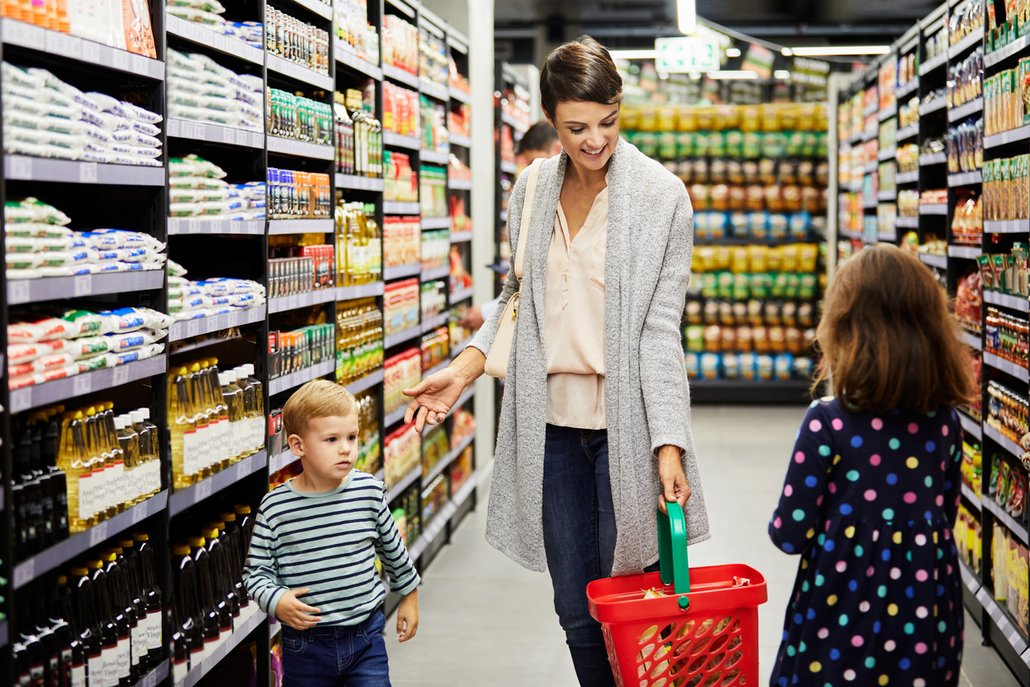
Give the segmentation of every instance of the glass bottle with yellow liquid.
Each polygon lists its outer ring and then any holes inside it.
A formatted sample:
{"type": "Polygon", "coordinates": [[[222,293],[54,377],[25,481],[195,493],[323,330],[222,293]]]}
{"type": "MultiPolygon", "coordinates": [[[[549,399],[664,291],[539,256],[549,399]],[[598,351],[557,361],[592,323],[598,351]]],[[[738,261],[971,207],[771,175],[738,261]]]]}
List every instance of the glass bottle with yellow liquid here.
{"type": "Polygon", "coordinates": [[[173,488],[180,489],[187,487],[195,482],[195,470],[198,424],[191,395],[189,371],[184,367],[179,367],[168,385],[168,412],[171,419],[171,456],[173,475],[173,488]]]}
{"type": "Polygon", "coordinates": [[[87,445],[84,414],[80,410],[65,415],[62,425],[58,461],[58,467],[66,474],[68,509],[68,521],[69,531],[73,533],[84,531],[93,525],[92,505],[90,501],[91,491],[92,467],[88,461],[87,445]]]}

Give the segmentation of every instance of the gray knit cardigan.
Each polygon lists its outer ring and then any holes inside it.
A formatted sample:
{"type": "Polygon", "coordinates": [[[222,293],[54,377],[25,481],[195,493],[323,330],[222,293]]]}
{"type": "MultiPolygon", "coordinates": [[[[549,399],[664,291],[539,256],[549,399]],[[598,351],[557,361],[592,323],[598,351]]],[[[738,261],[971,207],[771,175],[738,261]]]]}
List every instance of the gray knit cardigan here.
{"type": "MultiPolygon", "coordinates": [[[[656,506],[661,493],[655,450],[664,444],[681,448],[685,471],[693,492],[687,507],[688,540],[693,544],[711,537],[690,427],[690,402],[680,329],[691,265],[693,213],[683,182],[621,138],[611,159],[609,178],[609,217],[605,271],[605,349],[607,424],[610,476],[617,530],[613,575],[637,573],[657,560],[656,506]]],[[[547,253],[568,156],[563,154],[542,163],[532,215],[516,330],[499,423],[486,535],[490,544],[530,570],[546,571],[542,523],[542,492],[547,400],[546,368],[543,339],[547,253]]],[[[510,202],[508,227],[513,250],[518,245],[527,174],[517,181],[510,202]]],[[[470,344],[487,354],[496,336],[500,308],[470,344]]],[[[511,272],[502,291],[502,303],[519,287],[511,272]]]]}

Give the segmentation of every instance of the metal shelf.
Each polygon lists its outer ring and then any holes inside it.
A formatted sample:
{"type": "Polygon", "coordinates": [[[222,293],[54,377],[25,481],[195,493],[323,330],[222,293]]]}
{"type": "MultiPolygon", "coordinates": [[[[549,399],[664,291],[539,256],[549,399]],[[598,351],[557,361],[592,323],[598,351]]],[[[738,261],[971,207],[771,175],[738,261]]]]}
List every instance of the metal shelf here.
{"type": "Polygon", "coordinates": [[[1030,139],[1030,125],[1028,125],[997,134],[984,137],[984,148],[987,149],[1001,146],[1030,139]]]}
{"type": "Polygon", "coordinates": [[[892,242],[892,243],[897,241],[897,236],[896,232],[892,233],[880,232],[877,236],[877,240],[883,242],[892,242]]]}
{"type": "Polygon", "coordinates": [[[336,189],[346,189],[376,192],[383,192],[385,184],[383,178],[370,178],[353,175],[335,174],[336,189]]]}
{"type": "Polygon", "coordinates": [[[1018,444],[1002,434],[996,429],[989,424],[983,424],[983,436],[988,437],[1001,446],[1014,458],[1020,459],[1024,452],[1022,448],[1018,444]]]}
{"type": "Polygon", "coordinates": [[[111,164],[32,157],[13,154],[4,156],[4,173],[8,181],[20,180],[45,182],[163,187],[165,183],[165,170],[163,166],[155,167],[111,164]]]}
{"type": "Polygon", "coordinates": [[[451,219],[448,215],[444,217],[424,217],[421,221],[421,226],[423,231],[451,229],[451,219]]]}
{"type": "Polygon", "coordinates": [[[168,504],[168,491],[162,491],[152,497],[83,532],[75,534],[14,566],[12,587],[16,590],[26,585],[45,573],[74,559],[82,554],[127,530],[136,526],[144,520],[164,510],[168,504]]]}
{"type": "Polygon", "coordinates": [[[326,20],[333,19],[333,5],[324,3],[319,0],[281,0],[304,8],[310,12],[326,20]]]}
{"type": "Polygon", "coordinates": [[[191,217],[193,218],[167,218],[167,235],[266,235],[265,219],[243,221],[214,218],[191,217]]]}
{"type": "Polygon", "coordinates": [[[454,179],[448,178],[448,190],[470,191],[472,188],[472,180],[454,179]]]}
{"type": "Polygon", "coordinates": [[[472,231],[453,232],[452,230],[450,237],[451,244],[471,242],[473,237],[472,231]]]}
{"type": "Polygon", "coordinates": [[[5,46],[14,46],[30,49],[86,65],[102,67],[160,81],[165,79],[165,64],[161,61],[78,37],[5,17],[2,21],[2,41],[5,46]]]}
{"type": "Polygon", "coordinates": [[[897,152],[896,148],[888,148],[890,149],[885,149],[878,152],[878,162],[884,162],[891,161],[895,159],[897,152]]]}
{"type": "Polygon", "coordinates": [[[421,464],[419,464],[398,481],[395,485],[389,486],[386,498],[386,503],[390,504],[404,492],[409,487],[417,481],[421,476],[422,469],[421,464]]]}
{"type": "Polygon", "coordinates": [[[383,206],[383,211],[385,215],[419,215],[421,210],[420,203],[416,202],[392,201],[384,201],[383,206]]]}
{"type": "Polygon", "coordinates": [[[267,622],[267,616],[256,608],[257,604],[252,601],[252,607],[256,609],[248,617],[240,619],[237,627],[224,641],[216,645],[209,655],[197,666],[190,670],[182,681],[174,683],[173,687],[196,687],[201,681],[208,674],[234,649],[241,644],[246,638],[263,624],[267,622]]]}
{"type": "Polygon", "coordinates": [[[917,229],[919,225],[919,217],[897,217],[895,221],[895,228],[913,229],[917,229]]]}
{"type": "Polygon", "coordinates": [[[367,76],[377,81],[382,81],[383,77],[382,69],[378,66],[352,53],[339,44],[335,45],[335,58],[336,62],[367,76]]]}
{"type": "Polygon", "coordinates": [[[450,157],[449,152],[443,152],[426,149],[420,150],[420,162],[441,165],[448,165],[450,157]]]}
{"type": "Polygon", "coordinates": [[[288,375],[269,380],[268,385],[270,396],[294,389],[309,381],[323,377],[335,372],[335,360],[329,360],[297,371],[288,375]]]}
{"type": "Polygon", "coordinates": [[[8,305],[16,305],[74,298],[162,289],[164,285],[165,270],[149,270],[145,271],[108,273],[67,277],[54,277],[34,279],[9,279],[7,283],[7,297],[8,305]]]}
{"type": "Polygon", "coordinates": [[[948,183],[950,187],[957,187],[978,184],[982,183],[982,172],[978,170],[976,171],[952,174],[949,174],[948,183]]]}
{"type": "Polygon", "coordinates": [[[922,77],[932,72],[946,64],[948,59],[948,54],[945,52],[919,65],[919,75],[922,77]]]}
{"type": "Polygon", "coordinates": [[[291,220],[270,220],[268,224],[268,235],[290,235],[310,233],[323,234],[335,232],[335,223],[333,219],[295,219],[291,220]]]}
{"type": "Polygon", "coordinates": [[[424,334],[432,331],[448,323],[449,313],[446,312],[423,321],[421,325],[421,332],[424,334]]]}
{"type": "Polygon", "coordinates": [[[264,51],[240,40],[223,35],[200,24],[181,19],[166,12],[165,17],[166,32],[170,35],[175,36],[212,49],[224,54],[229,55],[259,65],[264,65],[264,51]]]}
{"type": "Polygon", "coordinates": [[[911,79],[909,83],[899,87],[896,93],[896,97],[899,101],[919,89],[919,79],[916,77],[911,79]]]}
{"type": "Polygon", "coordinates": [[[983,222],[983,229],[985,234],[1009,234],[1026,233],[1030,232],[1030,219],[1017,219],[1015,220],[988,220],[983,222]]]}
{"type": "Polygon", "coordinates": [[[452,415],[465,405],[475,394],[475,387],[470,387],[461,395],[452,408],[450,412],[452,415]]]}
{"type": "Polygon", "coordinates": [[[384,268],[384,281],[390,281],[405,278],[415,277],[421,275],[421,263],[410,263],[410,264],[387,267],[384,268]]]}
{"type": "Polygon", "coordinates": [[[939,269],[947,269],[947,256],[925,253],[919,253],[918,256],[923,263],[939,269]]]}
{"type": "Polygon", "coordinates": [[[982,26],[980,28],[973,31],[954,45],[950,47],[948,52],[949,60],[953,61],[960,56],[966,51],[982,43],[984,36],[984,30],[982,26]]]}
{"type": "Polygon", "coordinates": [[[459,509],[464,505],[473,493],[478,485],[478,477],[476,473],[472,473],[466,480],[452,498],[452,502],[454,502],[459,509]]]}
{"type": "Polygon", "coordinates": [[[449,92],[450,99],[465,104],[471,104],[472,100],[471,95],[462,91],[450,87],[449,92]]]}
{"type": "Polygon", "coordinates": [[[423,371],[422,375],[423,379],[445,369],[450,365],[451,359],[447,358],[428,370],[423,371]]]}
{"type": "Polygon", "coordinates": [[[919,156],[919,163],[921,167],[943,164],[947,162],[946,154],[942,152],[938,153],[924,154],[919,156]]]}
{"type": "Polygon", "coordinates": [[[949,245],[948,248],[948,256],[950,257],[970,259],[977,259],[982,253],[982,248],[979,246],[949,245]]]}
{"type": "Polygon", "coordinates": [[[407,407],[406,403],[385,416],[384,421],[383,430],[390,428],[399,423],[403,420],[407,407]]]}
{"type": "Polygon", "coordinates": [[[1016,310],[1025,313],[1030,313],[1030,300],[1025,296],[1017,296],[1000,293],[985,289],[983,292],[983,301],[988,304],[1001,306],[1016,310]]]}
{"type": "Polygon", "coordinates": [[[311,159],[329,161],[334,160],[336,151],[332,145],[324,145],[272,136],[270,134],[267,145],[268,152],[282,155],[286,155],[311,159]]]}
{"type": "Polygon", "coordinates": [[[300,460],[301,459],[288,448],[281,453],[271,458],[268,463],[268,474],[272,475],[282,470],[300,460]]]}
{"type": "Polygon", "coordinates": [[[897,115],[897,105],[896,101],[888,107],[881,110],[877,113],[877,117],[879,122],[884,122],[897,115]]]}
{"type": "Polygon", "coordinates": [[[422,332],[421,325],[416,325],[400,332],[391,335],[387,335],[384,339],[384,349],[389,349],[417,338],[421,336],[422,332]]]}
{"type": "Polygon", "coordinates": [[[992,594],[986,587],[982,587],[976,594],[976,598],[981,604],[988,615],[995,624],[1000,633],[1009,643],[1013,651],[1022,658],[1028,650],[1027,642],[1017,627],[1011,621],[1007,613],[993,598],[992,594]]]}
{"type": "Polygon", "coordinates": [[[417,91],[420,87],[419,77],[411,73],[388,64],[383,64],[382,69],[384,77],[409,87],[417,91]]]}
{"type": "Polygon", "coordinates": [[[167,121],[167,133],[168,137],[203,141],[234,146],[258,149],[264,148],[265,142],[265,135],[263,131],[252,131],[203,122],[196,122],[174,118],[167,121]]]}
{"type": "Polygon", "coordinates": [[[447,103],[450,98],[449,88],[445,85],[441,85],[433,82],[426,78],[421,78],[419,84],[419,88],[421,93],[437,100],[447,103]]]}
{"type": "Polygon", "coordinates": [[[460,289],[452,291],[450,295],[450,304],[454,304],[471,298],[473,297],[473,288],[470,287],[466,289],[460,289]]]}
{"type": "Polygon", "coordinates": [[[897,131],[896,136],[896,141],[899,142],[918,136],[919,132],[919,127],[918,122],[902,128],[897,131]]]}
{"type": "Polygon", "coordinates": [[[982,586],[978,576],[972,571],[960,556],[959,561],[960,572],[963,582],[966,587],[974,597],[981,588],[982,586]]]}
{"type": "Polygon", "coordinates": [[[525,133],[526,127],[516,121],[511,116],[502,113],[501,118],[502,123],[510,127],[516,131],[520,133],[525,133]]]}
{"type": "Polygon", "coordinates": [[[242,309],[236,309],[231,312],[213,316],[180,321],[173,324],[169,333],[169,342],[179,341],[232,328],[263,322],[266,317],[267,308],[265,304],[257,307],[242,309]]]}
{"type": "Polygon", "coordinates": [[[450,265],[444,265],[439,267],[427,270],[421,271],[421,280],[422,282],[444,279],[450,275],[450,265]]]}
{"type": "Polygon", "coordinates": [[[974,493],[974,492],[969,486],[962,482],[960,486],[962,494],[971,505],[978,511],[982,511],[982,502],[980,496],[974,493]]]}
{"type": "Polygon", "coordinates": [[[937,112],[946,108],[947,104],[946,98],[940,97],[920,105],[919,112],[921,116],[925,116],[937,112]]]}
{"type": "MultiPolygon", "coordinates": [[[[458,510],[453,501],[448,501],[431,520],[428,526],[424,527],[423,532],[410,548],[409,553],[412,561],[417,561],[421,556],[436,540],[445,529],[451,519],[458,510]]],[[[428,483],[431,480],[424,480],[428,483]]]]}
{"type": "Polygon", "coordinates": [[[689,383],[692,401],[704,403],[793,403],[810,402],[809,388],[811,383],[807,380],[774,381],[746,380],[710,380],[691,379],[689,383]]]}
{"type": "Polygon", "coordinates": [[[919,170],[910,172],[898,173],[896,177],[896,184],[900,185],[902,184],[917,183],[919,179],[919,170]]]}
{"type": "Polygon", "coordinates": [[[340,302],[344,301],[381,296],[384,294],[384,284],[381,280],[373,283],[350,286],[337,287],[336,292],[336,301],[340,302]]]}
{"type": "Polygon", "coordinates": [[[955,108],[949,109],[948,116],[949,123],[953,123],[961,120],[969,116],[983,111],[983,98],[979,97],[971,101],[955,108]]]}
{"type": "Polygon", "coordinates": [[[335,288],[324,288],[318,290],[297,294],[272,298],[268,300],[268,314],[274,314],[295,310],[331,302],[336,300],[335,288]]]}
{"type": "Polygon", "coordinates": [[[321,89],[329,91],[333,90],[335,84],[331,76],[319,73],[304,66],[275,55],[265,53],[266,65],[269,70],[278,74],[321,89]]]}
{"type": "Polygon", "coordinates": [[[424,482],[429,483],[457,458],[467,447],[471,445],[475,438],[474,432],[465,438],[455,447],[450,450],[447,455],[443,458],[425,475],[424,482]]]}
{"type": "Polygon", "coordinates": [[[175,516],[204,501],[213,495],[231,487],[250,475],[263,470],[268,466],[267,451],[263,449],[257,453],[241,460],[225,469],[218,472],[184,489],[173,491],[170,497],[170,515],[175,516]]]}
{"type": "Polygon", "coordinates": [[[999,49],[984,54],[984,67],[991,67],[1009,58],[1023,53],[1026,48],[1030,46],[1030,35],[1026,35],[1016,40],[999,49]]]}
{"type": "Polygon", "coordinates": [[[347,390],[352,394],[355,395],[373,387],[384,381],[384,370],[381,368],[361,378],[346,385],[347,390]]]}
{"type": "Polygon", "coordinates": [[[470,336],[463,341],[451,347],[451,357],[452,361],[455,358],[469,346],[474,338],[474,336],[470,336]]]}
{"type": "Polygon", "coordinates": [[[982,440],[983,432],[982,424],[966,414],[962,411],[958,411],[960,422],[964,431],[974,437],[978,440],[982,440]]]}
{"type": "Polygon", "coordinates": [[[1027,528],[1017,521],[1008,513],[992,498],[989,496],[982,499],[982,508],[990,512],[1025,545],[1030,544],[1027,528]]]}
{"type": "Polygon", "coordinates": [[[946,203],[942,203],[940,204],[921,204],[919,208],[920,215],[941,216],[947,216],[948,212],[948,207],[946,203]]]}
{"type": "Polygon", "coordinates": [[[12,414],[56,403],[65,403],[74,398],[88,394],[109,389],[165,373],[167,368],[167,356],[161,355],[156,357],[130,363],[112,368],[108,368],[10,391],[10,410],[12,414]]]}
{"type": "Polygon", "coordinates": [[[449,141],[451,146],[457,146],[465,148],[471,148],[471,138],[463,135],[454,133],[453,132],[449,134],[449,141]]]}
{"type": "Polygon", "coordinates": [[[988,351],[983,351],[983,362],[990,367],[1003,372],[1020,380],[1026,383],[1030,383],[1030,373],[1026,367],[1019,365],[988,351]]]}
{"type": "Polygon", "coordinates": [[[891,190],[887,191],[879,191],[877,198],[879,202],[891,202],[896,200],[897,194],[896,190],[891,190]]]}

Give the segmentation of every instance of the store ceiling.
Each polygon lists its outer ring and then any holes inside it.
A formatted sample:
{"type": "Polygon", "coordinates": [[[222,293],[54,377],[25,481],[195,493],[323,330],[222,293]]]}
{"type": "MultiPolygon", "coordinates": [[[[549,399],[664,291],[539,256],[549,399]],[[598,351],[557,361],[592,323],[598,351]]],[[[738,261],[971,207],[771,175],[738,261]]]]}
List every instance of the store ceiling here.
{"type": "MultiPolygon", "coordinates": [[[[798,45],[803,44],[890,42],[935,7],[941,4],[940,0],[697,0],[697,11],[700,16],[749,35],[782,44],[798,45]]],[[[548,27],[548,41],[556,43],[569,39],[582,32],[589,32],[613,46],[641,47],[656,35],[676,35],[676,0],[504,0],[495,4],[495,24],[502,38],[525,35],[541,26],[548,27]]]]}

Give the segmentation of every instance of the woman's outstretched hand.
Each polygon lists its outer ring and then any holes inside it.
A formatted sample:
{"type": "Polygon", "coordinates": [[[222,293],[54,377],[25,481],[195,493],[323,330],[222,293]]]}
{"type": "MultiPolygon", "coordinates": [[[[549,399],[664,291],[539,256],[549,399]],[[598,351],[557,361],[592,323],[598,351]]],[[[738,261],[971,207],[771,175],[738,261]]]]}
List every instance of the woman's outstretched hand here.
{"type": "Polygon", "coordinates": [[[676,502],[685,510],[687,501],[691,495],[691,488],[684,472],[680,448],[672,446],[662,446],[658,453],[658,471],[662,492],[659,498],[659,507],[662,513],[667,513],[666,502],[676,502]]]}
{"type": "Polygon", "coordinates": [[[421,432],[426,425],[432,426],[442,422],[456,402],[465,388],[466,382],[454,371],[449,367],[431,375],[412,388],[405,389],[402,393],[412,399],[409,403],[405,415],[405,423],[415,422],[416,431],[421,432]]]}

